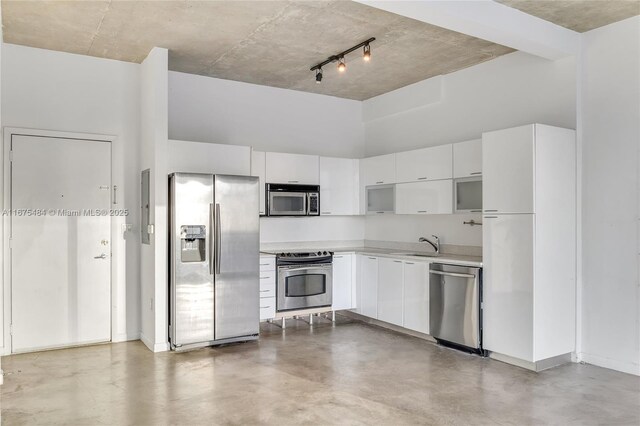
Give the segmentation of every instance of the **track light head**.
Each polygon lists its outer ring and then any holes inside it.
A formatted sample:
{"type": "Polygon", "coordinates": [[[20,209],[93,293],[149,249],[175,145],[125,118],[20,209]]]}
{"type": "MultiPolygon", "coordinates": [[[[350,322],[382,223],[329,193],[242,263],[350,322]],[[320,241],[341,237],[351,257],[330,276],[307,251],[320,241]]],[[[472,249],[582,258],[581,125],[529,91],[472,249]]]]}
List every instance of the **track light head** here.
{"type": "Polygon", "coordinates": [[[339,60],[338,66],[337,67],[338,71],[342,73],[346,71],[346,66],[345,62],[344,57],[341,57],[339,60]]]}
{"type": "Polygon", "coordinates": [[[319,84],[321,83],[323,76],[322,68],[318,68],[317,70],[316,68],[316,83],[319,84]]]}
{"type": "Polygon", "coordinates": [[[363,60],[366,62],[370,61],[371,57],[371,52],[370,45],[368,44],[366,44],[363,49],[363,60]]]}

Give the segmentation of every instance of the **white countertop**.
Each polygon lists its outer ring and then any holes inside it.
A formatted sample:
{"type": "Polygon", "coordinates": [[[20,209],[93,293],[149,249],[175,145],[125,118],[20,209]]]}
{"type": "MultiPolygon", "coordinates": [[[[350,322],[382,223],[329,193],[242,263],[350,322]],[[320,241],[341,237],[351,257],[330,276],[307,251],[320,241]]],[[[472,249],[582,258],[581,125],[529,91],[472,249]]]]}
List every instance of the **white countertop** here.
{"type": "MultiPolygon", "coordinates": [[[[443,253],[436,257],[414,256],[408,255],[411,253],[416,253],[416,251],[412,251],[393,249],[387,249],[367,247],[347,247],[335,248],[327,247],[322,249],[332,251],[336,254],[344,254],[351,253],[398,259],[417,262],[440,263],[444,263],[465,266],[478,267],[482,267],[482,257],[478,256],[456,255],[443,253]]],[[[273,256],[274,252],[261,252],[262,255],[269,255],[273,256]]],[[[305,250],[298,249],[290,251],[317,251],[313,249],[305,250]]]]}

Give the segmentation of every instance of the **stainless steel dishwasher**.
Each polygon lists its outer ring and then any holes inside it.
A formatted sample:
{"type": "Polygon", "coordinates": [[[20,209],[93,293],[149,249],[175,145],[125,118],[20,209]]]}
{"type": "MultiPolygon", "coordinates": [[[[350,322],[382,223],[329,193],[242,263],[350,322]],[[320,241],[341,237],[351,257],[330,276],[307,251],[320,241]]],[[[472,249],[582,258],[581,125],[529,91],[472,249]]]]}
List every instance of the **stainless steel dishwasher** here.
{"type": "Polygon", "coordinates": [[[481,268],[437,263],[431,263],[429,287],[430,297],[429,315],[430,319],[430,333],[439,343],[460,349],[478,353],[483,355],[482,344],[482,291],[481,268]]]}

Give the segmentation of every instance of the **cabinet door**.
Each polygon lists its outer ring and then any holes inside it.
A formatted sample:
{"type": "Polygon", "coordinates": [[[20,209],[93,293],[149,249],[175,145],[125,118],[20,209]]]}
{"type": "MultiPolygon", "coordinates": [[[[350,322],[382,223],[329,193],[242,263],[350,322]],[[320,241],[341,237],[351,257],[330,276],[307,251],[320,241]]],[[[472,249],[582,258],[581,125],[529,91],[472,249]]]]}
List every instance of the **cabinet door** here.
{"type": "Polygon", "coordinates": [[[369,256],[359,256],[360,260],[358,273],[359,291],[359,299],[360,301],[357,312],[365,316],[373,318],[377,318],[378,282],[378,258],[369,256]]]}
{"type": "Polygon", "coordinates": [[[482,138],[483,178],[483,208],[485,213],[534,213],[534,125],[530,125],[516,128],[485,133],[482,138]]]}
{"type": "Polygon", "coordinates": [[[528,214],[516,215],[484,215],[483,220],[483,293],[484,297],[483,330],[484,348],[499,353],[528,361],[533,361],[533,259],[534,237],[534,215],[528,214]]]}
{"type": "Polygon", "coordinates": [[[364,186],[396,183],[396,171],[395,154],[389,154],[380,156],[366,158],[361,161],[361,164],[363,168],[364,186]]]}
{"type": "Polygon", "coordinates": [[[445,145],[398,153],[396,155],[397,182],[410,182],[428,180],[432,180],[451,179],[453,176],[452,165],[452,144],[445,145]]]}
{"type": "Polygon", "coordinates": [[[295,154],[266,152],[266,177],[267,183],[282,183],[319,185],[319,156],[295,154]]]}
{"type": "Polygon", "coordinates": [[[252,151],[251,160],[251,175],[259,178],[260,197],[259,212],[260,215],[265,215],[265,199],[266,191],[265,187],[266,167],[265,159],[266,155],[265,152],[252,151]]]}
{"type": "Polygon", "coordinates": [[[376,319],[400,326],[403,326],[403,312],[402,308],[403,300],[403,266],[402,261],[388,258],[380,258],[378,262],[378,315],[376,319]]]}
{"type": "Polygon", "coordinates": [[[423,182],[404,183],[396,185],[396,203],[395,210],[396,214],[451,214],[453,210],[453,184],[451,179],[444,179],[446,180],[423,182]]]}
{"type": "Polygon", "coordinates": [[[169,140],[167,147],[167,170],[169,173],[174,172],[188,172],[195,173],[216,174],[249,175],[250,171],[250,147],[242,146],[173,140],[169,140]]]}
{"type": "Polygon", "coordinates": [[[404,274],[403,315],[403,326],[408,329],[427,334],[429,333],[429,272],[428,274],[429,263],[403,262],[404,274]]]}
{"type": "Polygon", "coordinates": [[[320,199],[321,215],[356,215],[359,213],[358,208],[359,169],[358,164],[358,160],[339,158],[320,157],[320,199]]]}
{"type": "Polygon", "coordinates": [[[477,176],[482,175],[482,138],[474,140],[453,144],[453,178],[459,178],[477,176]]]}
{"type": "Polygon", "coordinates": [[[333,256],[333,265],[332,286],[333,296],[332,309],[337,310],[350,309],[354,307],[352,300],[352,255],[348,254],[337,254],[333,256]]]}

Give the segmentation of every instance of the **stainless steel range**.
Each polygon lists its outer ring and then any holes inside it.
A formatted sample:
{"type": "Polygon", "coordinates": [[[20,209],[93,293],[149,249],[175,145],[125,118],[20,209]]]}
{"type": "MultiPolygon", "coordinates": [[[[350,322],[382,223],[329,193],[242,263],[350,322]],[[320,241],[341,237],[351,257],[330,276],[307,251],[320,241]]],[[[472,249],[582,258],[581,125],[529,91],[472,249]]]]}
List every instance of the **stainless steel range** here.
{"type": "Polygon", "coordinates": [[[327,307],[332,305],[332,261],[333,253],[328,251],[320,251],[316,252],[304,252],[282,253],[276,254],[277,275],[276,307],[278,312],[307,309],[312,308],[327,307]]]}

